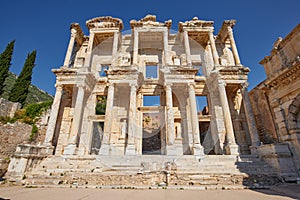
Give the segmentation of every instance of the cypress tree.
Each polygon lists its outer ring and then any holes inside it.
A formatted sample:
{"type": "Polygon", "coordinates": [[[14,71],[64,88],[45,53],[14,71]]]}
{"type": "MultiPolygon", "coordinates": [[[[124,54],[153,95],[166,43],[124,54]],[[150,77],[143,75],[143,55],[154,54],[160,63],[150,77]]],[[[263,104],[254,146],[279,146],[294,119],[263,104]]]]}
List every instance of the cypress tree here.
{"type": "Polygon", "coordinates": [[[11,65],[12,56],[14,47],[15,40],[12,40],[6,47],[6,48],[3,53],[0,54],[0,96],[4,91],[4,83],[6,78],[8,77],[9,73],[9,69],[11,65]]]}
{"type": "Polygon", "coordinates": [[[11,91],[9,98],[10,101],[22,103],[20,104],[24,105],[28,93],[28,89],[31,83],[32,76],[32,72],[35,65],[36,51],[34,51],[29,54],[28,55],[24,65],[21,72],[16,81],[11,91]]]}

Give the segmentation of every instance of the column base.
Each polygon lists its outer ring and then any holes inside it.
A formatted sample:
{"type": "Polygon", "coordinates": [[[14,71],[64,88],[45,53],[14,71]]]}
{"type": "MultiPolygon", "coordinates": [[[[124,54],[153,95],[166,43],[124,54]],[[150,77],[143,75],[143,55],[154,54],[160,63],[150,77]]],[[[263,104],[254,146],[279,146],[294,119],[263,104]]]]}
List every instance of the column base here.
{"type": "Polygon", "coordinates": [[[135,145],[133,144],[128,144],[126,148],[125,155],[136,155],[137,154],[135,149],[135,145]]]}
{"type": "Polygon", "coordinates": [[[204,149],[200,144],[196,144],[194,145],[192,151],[193,149],[193,155],[198,156],[203,156],[204,154],[204,149]]]}
{"type": "Polygon", "coordinates": [[[169,146],[168,144],[166,147],[166,155],[173,155],[177,156],[175,155],[181,155],[179,156],[183,155],[183,148],[181,144],[174,144],[169,146]]]}
{"type": "Polygon", "coordinates": [[[227,144],[225,147],[225,153],[228,155],[239,155],[239,150],[238,145],[234,144],[227,144]]]}
{"type": "Polygon", "coordinates": [[[100,148],[99,155],[110,155],[110,145],[106,144],[103,144],[100,148]]]}
{"type": "Polygon", "coordinates": [[[67,155],[76,155],[77,153],[77,148],[75,144],[69,144],[68,146],[64,148],[64,153],[62,154],[67,155]]]}

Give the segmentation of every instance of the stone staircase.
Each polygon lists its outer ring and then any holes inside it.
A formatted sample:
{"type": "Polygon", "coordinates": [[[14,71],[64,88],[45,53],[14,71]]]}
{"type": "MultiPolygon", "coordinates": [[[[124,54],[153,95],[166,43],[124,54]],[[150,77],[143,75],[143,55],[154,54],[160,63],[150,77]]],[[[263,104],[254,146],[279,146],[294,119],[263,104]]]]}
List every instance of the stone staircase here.
{"type": "Polygon", "coordinates": [[[161,186],[171,188],[186,188],[215,189],[234,188],[257,187],[266,187],[280,182],[284,179],[277,175],[278,173],[257,157],[250,156],[246,157],[240,157],[228,155],[206,155],[200,158],[191,155],[177,156],[150,155],[138,156],[91,156],[50,156],[31,166],[23,177],[22,184],[29,186],[54,185],[73,187],[117,187],[122,188],[126,187],[135,188],[142,188],[157,187],[161,186]]]}

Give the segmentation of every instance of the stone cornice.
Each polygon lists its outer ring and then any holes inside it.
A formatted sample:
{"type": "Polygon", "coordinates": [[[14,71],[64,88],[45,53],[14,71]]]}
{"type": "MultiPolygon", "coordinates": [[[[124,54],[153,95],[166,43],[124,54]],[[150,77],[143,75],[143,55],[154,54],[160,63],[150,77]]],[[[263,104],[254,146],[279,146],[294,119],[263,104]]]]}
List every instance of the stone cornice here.
{"type": "Polygon", "coordinates": [[[224,42],[225,38],[226,39],[228,35],[228,28],[231,28],[231,30],[234,26],[236,22],[237,21],[233,19],[231,20],[226,20],[224,21],[220,30],[217,36],[217,40],[218,39],[222,42],[224,42]]]}
{"type": "Polygon", "coordinates": [[[154,15],[148,15],[143,18],[137,21],[138,20],[131,20],[130,23],[131,29],[134,29],[136,27],[167,27],[169,30],[172,24],[172,20],[165,21],[164,23],[158,22],[156,20],[156,16],[154,15]]]}
{"type": "Polygon", "coordinates": [[[192,27],[192,29],[196,28],[205,29],[213,29],[214,27],[213,28],[214,21],[208,21],[200,20],[196,17],[195,16],[192,20],[184,22],[179,22],[179,26],[178,28],[179,32],[183,32],[185,28],[186,29],[191,29],[192,27]]]}
{"type": "Polygon", "coordinates": [[[106,16],[102,17],[97,17],[86,21],[86,27],[87,25],[88,29],[97,28],[117,28],[121,31],[124,27],[123,28],[123,23],[121,19],[117,18],[114,18],[110,16],[106,16]]]}
{"type": "Polygon", "coordinates": [[[278,76],[269,80],[267,79],[265,82],[265,83],[269,89],[270,88],[277,89],[282,88],[288,85],[296,80],[298,80],[300,76],[300,61],[293,66],[289,68],[287,68],[278,76]]]}

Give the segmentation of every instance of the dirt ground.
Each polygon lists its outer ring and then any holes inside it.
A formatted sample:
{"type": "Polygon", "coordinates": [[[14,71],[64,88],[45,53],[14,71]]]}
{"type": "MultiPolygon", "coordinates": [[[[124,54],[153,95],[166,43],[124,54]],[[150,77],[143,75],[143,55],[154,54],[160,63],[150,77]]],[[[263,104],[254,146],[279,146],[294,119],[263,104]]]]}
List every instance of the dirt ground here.
{"type": "Polygon", "coordinates": [[[198,200],[202,199],[209,200],[224,200],[228,199],[233,200],[266,200],[270,199],[274,200],[279,199],[283,200],[294,199],[300,199],[300,185],[284,185],[280,186],[276,186],[269,189],[253,190],[188,190],[156,189],[147,190],[135,189],[114,189],[70,188],[27,188],[16,186],[0,186],[0,200],[22,200],[26,199],[35,200],[41,200],[39,199],[48,200],[52,199],[59,200],[91,200],[95,199],[108,200],[155,200],[180,200],[178,199],[198,200]]]}

